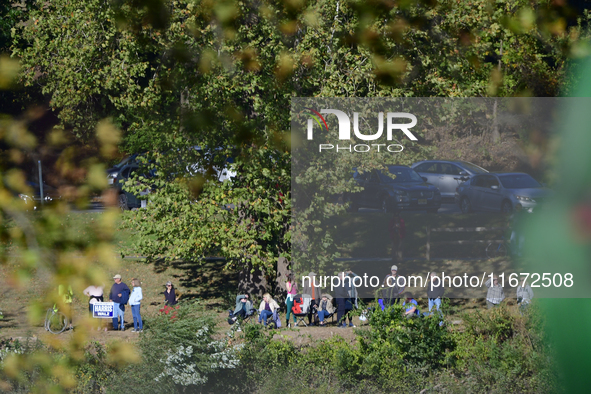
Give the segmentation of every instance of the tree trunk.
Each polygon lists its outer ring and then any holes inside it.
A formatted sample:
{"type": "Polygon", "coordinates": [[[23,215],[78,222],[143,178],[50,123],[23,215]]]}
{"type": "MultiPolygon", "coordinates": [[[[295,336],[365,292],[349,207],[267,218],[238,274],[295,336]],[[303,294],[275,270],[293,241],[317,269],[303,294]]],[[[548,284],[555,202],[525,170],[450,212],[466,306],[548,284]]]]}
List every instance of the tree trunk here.
{"type": "Polygon", "coordinates": [[[239,275],[238,294],[248,294],[255,297],[262,298],[262,295],[269,290],[268,282],[264,271],[259,268],[254,269],[251,273],[252,267],[253,266],[249,263],[240,271],[239,275]]]}
{"type": "Polygon", "coordinates": [[[287,290],[285,285],[287,276],[290,272],[290,262],[284,257],[279,257],[277,264],[277,272],[274,290],[274,299],[284,300],[287,290]]]}
{"type": "Polygon", "coordinates": [[[500,135],[498,121],[497,109],[498,105],[498,99],[496,98],[494,99],[493,114],[492,137],[492,141],[493,143],[497,143],[500,139],[500,135]]]}

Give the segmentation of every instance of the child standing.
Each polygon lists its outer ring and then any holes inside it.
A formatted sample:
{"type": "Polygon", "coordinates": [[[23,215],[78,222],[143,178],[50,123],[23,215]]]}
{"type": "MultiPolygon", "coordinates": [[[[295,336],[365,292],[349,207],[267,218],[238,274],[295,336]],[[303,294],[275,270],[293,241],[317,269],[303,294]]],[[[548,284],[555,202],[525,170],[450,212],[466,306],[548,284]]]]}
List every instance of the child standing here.
{"type": "Polygon", "coordinates": [[[132,281],[133,290],[132,291],[129,299],[129,303],[131,307],[132,313],[133,318],[134,328],[132,332],[143,332],[143,324],[140,313],[140,301],[143,299],[142,290],[140,286],[140,282],[137,278],[133,278],[132,281]]]}

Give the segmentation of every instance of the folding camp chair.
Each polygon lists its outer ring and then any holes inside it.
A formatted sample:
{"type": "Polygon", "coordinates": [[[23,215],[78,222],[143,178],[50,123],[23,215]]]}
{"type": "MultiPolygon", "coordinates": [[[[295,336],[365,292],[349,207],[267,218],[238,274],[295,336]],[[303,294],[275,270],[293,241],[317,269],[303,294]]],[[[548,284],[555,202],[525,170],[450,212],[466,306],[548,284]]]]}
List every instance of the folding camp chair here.
{"type": "MultiPolygon", "coordinates": [[[[318,326],[325,327],[328,322],[329,317],[334,325],[335,317],[336,313],[337,315],[337,309],[335,305],[333,304],[334,298],[330,297],[328,301],[331,305],[334,311],[335,312],[328,314],[324,319],[325,324],[324,325],[320,325],[318,326]]],[[[317,316],[318,311],[316,308],[314,311],[315,318],[314,316],[314,321],[318,322],[319,321],[318,314],[317,316]]]]}
{"type": "Polygon", "coordinates": [[[280,317],[281,319],[281,312],[279,307],[273,314],[268,316],[266,320],[266,327],[269,329],[274,329],[281,328],[281,322],[280,317]]]}
{"type": "Polygon", "coordinates": [[[246,314],[243,318],[239,316],[235,321],[234,319],[234,315],[233,310],[229,309],[228,311],[229,313],[228,322],[229,324],[234,326],[236,330],[237,331],[241,331],[241,326],[242,326],[250,322],[250,321],[256,314],[256,310],[255,308],[251,308],[246,314]]]}
{"type": "Polygon", "coordinates": [[[305,318],[309,315],[312,298],[310,295],[305,294],[303,295],[297,295],[294,299],[294,305],[292,308],[292,312],[296,317],[296,325],[300,323],[300,322],[304,324],[304,326],[308,326],[305,321],[305,318]]]}

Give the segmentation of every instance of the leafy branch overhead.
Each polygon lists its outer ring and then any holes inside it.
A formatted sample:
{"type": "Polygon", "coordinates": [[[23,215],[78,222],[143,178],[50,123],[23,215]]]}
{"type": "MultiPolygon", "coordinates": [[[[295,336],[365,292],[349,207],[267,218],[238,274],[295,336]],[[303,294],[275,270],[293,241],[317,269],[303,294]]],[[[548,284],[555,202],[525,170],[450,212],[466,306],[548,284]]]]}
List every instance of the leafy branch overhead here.
{"type": "MultiPolygon", "coordinates": [[[[13,55],[22,59],[21,83],[40,90],[59,117],[60,127],[71,132],[81,141],[93,141],[96,123],[108,116],[123,132],[122,150],[130,153],[179,151],[191,146],[222,150],[214,159],[198,159],[200,168],[221,167],[226,157],[234,158],[239,177],[227,184],[182,179],[171,166],[160,165],[161,179],[180,179],[153,189],[150,212],[130,214],[128,225],[138,230],[138,252],[153,257],[196,259],[209,255],[227,256],[230,261],[272,267],[278,256],[289,256],[291,237],[289,101],[294,97],[451,97],[528,95],[555,96],[569,77],[566,72],[569,58],[585,55],[588,13],[580,15],[545,1],[504,0],[500,1],[476,0],[429,2],[380,2],[325,0],[306,2],[198,2],[185,0],[146,2],[145,7],[104,0],[60,1],[39,1],[30,7],[25,21],[13,28],[13,55]]],[[[338,214],[340,208],[329,202],[329,194],[349,188],[344,163],[330,185],[306,202],[315,208],[306,219],[313,228],[320,218],[312,217],[338,214]]],[[[326,262],[336,256],[329,229],[316,226],[315,231],[323,233],[321,244],[326,262]]],[[[432,156],[433,151],[418,143],[404,159],[408,162],[432,156]]],[[[323,163],[311,163],[311,168],[322,171],[323,163]]]]}

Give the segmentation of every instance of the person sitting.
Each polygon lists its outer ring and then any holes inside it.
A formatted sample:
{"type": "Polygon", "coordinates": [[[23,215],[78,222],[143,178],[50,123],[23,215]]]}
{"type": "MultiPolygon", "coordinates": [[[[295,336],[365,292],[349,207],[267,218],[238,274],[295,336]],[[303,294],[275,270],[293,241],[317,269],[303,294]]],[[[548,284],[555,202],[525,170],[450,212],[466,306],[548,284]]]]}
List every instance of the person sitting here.
{"type": "Polygon", "coordinates": [[[275,300],[271,297],[269,293],[265,293],[259,307],[259,323],[263,322],[264,326],[267,326],[267,322],[268,318],[272,316],[279,308],[279,306],[275,300]]]}
{"type": "Polygon", "coordinates": [[[416,316],[420,316],[420,312],[419,310],[417,301],[413,298],[412,297],[411,293],[407,292],[405,295],[406,301],[402,304],[405,308],[404,315],[407,319],[408,318],[416,316]]]}
{"type": "Polygon", "coordinates": [[[322,294],[322,297],[317,308],[317,312],[319,320],[319,326],[325,326],[324,319],[329,316],[333,314],[335,310],[332,301],[332,297],[327,294],[322,294]]]}
{"type": "Polygon", "coordinates": [[[247,316],[251,314],[252,307],[252,303],[249,299],[248,293],[243,295],[238,295],[236,298],[236,306],[231,318],[234,323],[238,318],[245,319],[247,316]]]}

